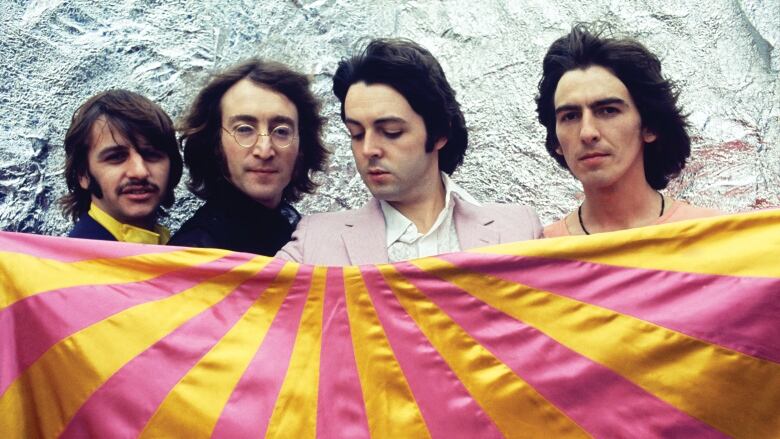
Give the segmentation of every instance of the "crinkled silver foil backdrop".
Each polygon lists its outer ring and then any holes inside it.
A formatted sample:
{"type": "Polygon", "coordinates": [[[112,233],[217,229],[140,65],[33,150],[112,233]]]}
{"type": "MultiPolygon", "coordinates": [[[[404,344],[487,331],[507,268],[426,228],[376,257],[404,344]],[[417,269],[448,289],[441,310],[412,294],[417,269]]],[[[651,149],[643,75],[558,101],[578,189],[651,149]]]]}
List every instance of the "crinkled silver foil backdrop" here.
{"type": "MultiPolygon", "coordinates": [[[[535,120],[534,101],[542,57],[551,42],[568,31],[573,22],[600,20],[611,22],[619,33],[638,38],[661,57],[666,74],[681,85],[681,101],[691,116],[694,151],[684,174],[669,186],[667,193],[701,205],[736,211],[780,205],[780,5],[777,0],[656,0],[575,2],[527,0],[378,1],[358,0],[175,1],[0,0],[0,227],[5,230],[61,234],[71,227],[55,203],[64,192],[62,140],[73,112],[88,96],[111,87],[134,89],[158,102],[177,120],[210,73],[253,55],[285,62],[313,76],[316,93],[323,99],[327,143],[334,153],[319,191],[298,204],[303,213],[344,209],[361,205],[368,196],[353,167],[348,137],[339,120],[337,102],[330,92],[331,76],[339,59],[351,52],[360,37],[401,36],[416,40],[437,55],[463,106],[471,136],[470,152],[454,178],[482,201],[522,202],[535,206],[546,224],[578,205],[579,184],[548,156],[543,146],[544,130],[535,120]]],[[[174,228],[200,204],[180,185],[173,213],[165,221],[174,228]]]]}

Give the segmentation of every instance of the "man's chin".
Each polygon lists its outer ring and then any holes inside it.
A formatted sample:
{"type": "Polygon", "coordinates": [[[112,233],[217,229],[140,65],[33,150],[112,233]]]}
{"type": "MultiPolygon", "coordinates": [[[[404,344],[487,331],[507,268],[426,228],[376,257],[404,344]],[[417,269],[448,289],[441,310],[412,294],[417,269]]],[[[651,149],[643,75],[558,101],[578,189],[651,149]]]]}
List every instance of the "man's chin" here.
{"type": "Polygon", "coordinates": [[[379,200],[390,202],[396,201],[399,198],[396,190],[387,186],[383,187],[373,187],[369,186],[368,188],[373,197],[379,200]]]}

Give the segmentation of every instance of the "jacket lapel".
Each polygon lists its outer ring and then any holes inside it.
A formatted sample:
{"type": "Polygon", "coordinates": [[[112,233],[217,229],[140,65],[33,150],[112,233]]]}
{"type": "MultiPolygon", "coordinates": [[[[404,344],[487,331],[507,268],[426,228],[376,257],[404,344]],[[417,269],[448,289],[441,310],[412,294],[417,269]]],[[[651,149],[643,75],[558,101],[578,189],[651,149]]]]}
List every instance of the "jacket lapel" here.
{"type": "Polygon", "coordinates": [[[356,215],[345,223],[346,229],[342,234],[342,239],[349,257],[349,263],[353,265],[380,264],[388,262],[386,239],[385,221],[378,200],[372,198],[364,207],[356,211],[356,215]]]}
{"type": "Polygon", "coordinates": [[[480,207],[461,200],[458,196],[453,196],[453,202],[455,203],[454,208],[453,218],[461,250],[468,250],[474,248],[500,244],[500,234],[496,231],[491,229],[489,225],[493,223],[494,219],[488,214],[489,210],[480,207]]]}

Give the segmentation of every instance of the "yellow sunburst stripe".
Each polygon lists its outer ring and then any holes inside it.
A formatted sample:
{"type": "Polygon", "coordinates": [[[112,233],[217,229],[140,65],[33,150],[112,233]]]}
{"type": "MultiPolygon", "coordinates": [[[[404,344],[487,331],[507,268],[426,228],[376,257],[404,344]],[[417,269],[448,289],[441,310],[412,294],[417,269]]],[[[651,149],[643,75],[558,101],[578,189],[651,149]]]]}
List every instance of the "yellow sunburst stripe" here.
{"type": "Polygon", "coordinates": [[[780,438],[780,364],[755,358],[613,311],[485,275],[471,275],[443,260],[429,258],[412,261],[417,266],[461,288],[492,306],[538,329],[568,348],[609,368],[682,411],[734,437],[741,438],[780,438]]]}
{"type": "Polygon", "coordinates": [[[59,434],[78,409],[92,393],[120,368],[174,329],[222,299],[239,285],[262,269],[271,259],[259,257],[243,265],[183,292],[164,299],[135,306],[91,326],[67,338],[53,347],[23,373],[0,398],[0,430],[5,438],[22,438],[53,437],[59,434]]]}
{"type": "Polygon", "coordinates": [[[241,318],[225,335],[177,384],[166,397],[139,436],[143,438],[176,437],[196,438],[210,436],[223,409],[234,389],[262,343],[289,290],[299,266],[298,264],[289,263],[284,266],[275,279],[241,318]]]}
{"type": "Polygon", "coordinates": [[[266,431],[266,438],[290,438],[303,439],[316,437],[317,412],[323,309],[323,303],[326,280],[327,267],[314,267],[310,290],[302,314],[288,368],[266,431]]]}
{"type": "Polygon", "coordinates": [[[96,259],[74,262],[64,262],[12,252],[0,252],[0,283],[4,291],[0,295],[0,309],[9,306],[19,300],[42,292],[83,285],[102,285],[145,281],[167,273],[215,260],[225,256],[232,252],[222,250],[204,249],[190,249],[165,253],[155,253],[111,259],[96,259]],[[26,276],[10,275],[13,273],[30,273],[26,276]]]}
{"type": "Polygon", "coordinates": [[[544,437],[569,438],[591,437],[584,430],[553,405],[475,340],[396,270],[392,265],[381,265],[379,269],[399,302],[449,366],[477,403],[494,422],[503,435],[508,438],[544,437]]]}
{"type": "Polygon", "coordinates": [[[430,434],[409,386],[384,332],[358,267],[344,267],[344,283],[348,316],[357,369],[365,402],[367,421],[372,439],[421,438],[430,438],[430,434]]]}
{"type": "Polygon", "coordinates": [[[576,236],[532,241],[478,249],[472,252],[546,257],[586,261],[628,267],[719,275],[767,277],[780,277],[780,266],[777,262],[777,257],[780,253],[780,210],[772,210],[687,221],[588,236],[576,236]]]}

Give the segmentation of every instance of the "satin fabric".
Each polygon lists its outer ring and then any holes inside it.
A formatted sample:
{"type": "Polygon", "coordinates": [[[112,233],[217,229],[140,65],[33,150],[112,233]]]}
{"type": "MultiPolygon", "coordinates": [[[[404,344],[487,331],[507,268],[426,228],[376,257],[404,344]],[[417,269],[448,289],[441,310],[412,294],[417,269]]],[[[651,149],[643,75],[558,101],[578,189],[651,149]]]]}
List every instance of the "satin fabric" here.
{"type": "Polygon", "coordinates": [[[318,267],[220,250],[159,249],[155,247],[0,233],[0,425],[4,437],[300,437],[304,438],[463,437],[723,437],[768,438],[780,436],[780,326],[776,322],[780,304],[780,267],[767,255],[780,254],[780,211],[766,211],[599,235],[519,243],[386,265],[318,267]],[[65,247],[78,256],[61,256],[65,247]]]}

